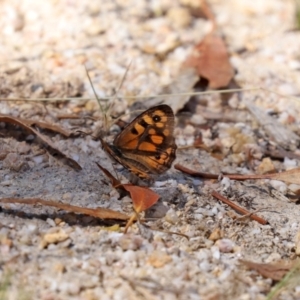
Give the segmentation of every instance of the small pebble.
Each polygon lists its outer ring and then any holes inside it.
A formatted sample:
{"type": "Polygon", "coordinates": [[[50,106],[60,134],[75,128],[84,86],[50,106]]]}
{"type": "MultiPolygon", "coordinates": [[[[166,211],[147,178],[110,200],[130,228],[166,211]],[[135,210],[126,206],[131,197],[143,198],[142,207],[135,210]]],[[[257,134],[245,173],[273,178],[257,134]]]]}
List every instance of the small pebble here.
{"type": "Polygon", "coordinates": [[[283,194],[286,194],[287,192],[287,186],[284,182],[276,180],[270,180],[270,184],[273,188],[277,190],[283,194]]]}
{"type": "Polygon", "coordinates": [[[190,24],[191,20],[191,16],[188,9],[180,7],[172,7],[172,8],[168,10],[167,17],[170,19],[171,23],[180,28],[182,28],[186,27],[190,24]]]}
{"type": "Polygon", "coordinates": [[[168,210],[165,216],[165,220],[168,222],[172,224],[176,224],[179,220],[179,219],[176,212],[173,208],[172,208],[168,210]]]}
{"type": "Polygon", "coordinates": [[[215,245],[219,248],[220,252],[224,253],[228,253],[233,252],[233,250],[235,246],[234,242],[232,240],[228,239],[221,239],[216,241],[215,245]]]}
{"type": "Polygon", "coordinates": [[[40,248],[44,248],[51,244],[54,244],[62,242],[68,239],[69,237],[70,236],[63,231],[61,230],[57,231],[59,232],[53,233],[48,233],[44,235],[40,244],[40,248]]]}
{"type": "Polygon", "coordinates": [[[214,259],[219,260],[220,258],[220,252],[219,247],[215,246],[212,246],[211,248],[212,256],[214,259]]]}

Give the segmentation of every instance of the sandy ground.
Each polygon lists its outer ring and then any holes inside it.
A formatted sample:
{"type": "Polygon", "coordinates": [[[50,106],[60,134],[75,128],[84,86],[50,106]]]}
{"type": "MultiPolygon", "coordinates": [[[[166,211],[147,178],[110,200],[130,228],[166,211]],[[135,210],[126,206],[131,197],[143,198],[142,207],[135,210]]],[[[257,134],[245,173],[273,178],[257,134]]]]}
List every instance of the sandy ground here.
{"type": "MultiPolygon", "coordinates": [[[[106,221],[87,216],[74,214],[38,205],[0,204],[0,299],[40,299],[44,300],[69,299],[265,299],[274,283],[241,265],[239,259],[268,263],[280,260],[295,259],[300,252],[299,237],[299,206],[288,196],[299,187],[268,180],[238,182],[225,179],[220,181],[200,180],[171,169],[167,173],[156,178],[152,188],[162,196],[159,202],[146,216],[156,219],[149,224],[165,231],[179,232],[189,237],[146,230],[133,225],[125,236],[122,232],[124,222],[106,221]],[[237,214],[211,196],[213,189],[267,220],[269,224],[263,225],[251,220],[236,220],[237,214]]],[[[124,1],[66,1],[2,0],[0,6],[0,79],[0,112],[11,116],[49,122],[70,130],[78,129],[94,133],[106,129],[104,114],[99,108],[86,75],[84,64],[88,70],[97,93],[102,98],[112,96],[117,90],[117,96],[107,100],[112,109],[107,114],[116,116],[124,114],[127,121],[130,110],[150,107],[153,103],[153,96],[163,93],[178,80],[182,64],[191,50],[211,30],[211,22],[194,15],[194,8],[200,2],[191,0],[161,1],[132,0],[124,1]],[[60,100],[32,102],[20,99],[48,98],[60,100]],[[80,115],[79,119],[62,119],[62,115],[80,115]],[[128,73],[120,89],[118,88],[127,69],[128,73]],[[148,96],[140,99],[126,98],[133,96],[148,96]],[[75,98],[69,101],[61,100],[67,97],[75,98]],[[17,99],[8,102],[4,98],[17,99]]],[[[291,97],[300,96],[300,36],[295,24],[295,9],[293,1],[270,0],[266,1],[235,0],[225,1],[213,0],[208,2],[215,15],[219,32],[224,38],[236,73],[234,79],[242,87],[264,88],[273,92],[257,89],[233,95],[225,107],[218,94],[199,97],[192,113],[178,114],[175,136],[178,147],[176,163],[204,172],[216,173],[227,172],[247,174],[256,173],[267,168],[283,171],[299,166],[299,160],[288,158],[262,162],[262,153],[268,143],[272,143],[265,129],[246,108],[246,100],[254,104],[289,130],[299,134],[299,103],[291,97]],[[223,159],[218,159],[203,150],[192,147],[195,140],[200,135],[208,148],[219,146],[223,159]],[[248,158],[249,148],[253,156],[250,164],[248,158]],[[207,118],[208,113],[216,118],[207,118]]],[[[45,132],[56,147],[77,161],[83,169],[77,171],[50,155],[31,135],[16,127],[0,123],[0,197],[36,197],[89,208],[103,207],[131,214],[133,209],[129,196],[121,198],[95,164],[99,163],[113,172],[112,162],[103,151],[100,143],[89,136],[65,138],[58,134],[45,132]]],[[[281,293],[277,299],[300,299],[300,285],[295,284],[281,293]]],[[[110,139],[120,130],[116,125],[109,127],[105,138],[110,139]]],[[[115,166],[124,183],[130,175],[119,166],[115,166]]],[[[292,140],[281,147],[297,152],[297,145],[292,140]]],[[[181,82],[180,91],[185,92],[191,87],[181,82]]],[[[172,105],[172,97],[160,100],[172,105]]]]}

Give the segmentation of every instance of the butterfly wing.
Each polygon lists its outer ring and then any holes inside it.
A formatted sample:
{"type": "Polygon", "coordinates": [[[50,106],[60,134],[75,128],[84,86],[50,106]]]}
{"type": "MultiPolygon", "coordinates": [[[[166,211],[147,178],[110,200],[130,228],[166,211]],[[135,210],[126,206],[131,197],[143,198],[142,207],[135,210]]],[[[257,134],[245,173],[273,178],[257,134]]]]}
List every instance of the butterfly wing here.
{"type": "Polygon", "coordinates": [[[147,173],[157,174],[161,174],[171,167],[172,163],[176,157],[175,153],[177,149],[173,135],[174,127],[174,115],[172,109],[167,105],[159,105],[149,109],[137,117],[125,127],[123,131],[115,138],[112,149],[119,159],[116,159],[122,164],[136,174],[140,171],[138,175],[141,177],[148,177],[147,173]]]}

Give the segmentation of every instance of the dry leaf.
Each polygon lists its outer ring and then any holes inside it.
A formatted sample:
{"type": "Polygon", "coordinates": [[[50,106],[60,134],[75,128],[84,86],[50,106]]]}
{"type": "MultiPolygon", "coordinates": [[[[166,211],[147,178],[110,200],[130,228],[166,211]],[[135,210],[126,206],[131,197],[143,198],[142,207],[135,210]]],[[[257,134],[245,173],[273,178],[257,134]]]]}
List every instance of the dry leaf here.
{"type": "Polygon", "coordinates": [[[44,200],[39,198],[29,198],[25,199],[15,198],[2,198],[1,200],[0,198],[0,203],[15,203],[31,205],[35,205],[40,204],[40,205],[53,207],[67,211],[88,215],[98,218],[103,219],[111,219],[124,220],[128,220],[129,216],[126,215],[120,212],[115,211],[108,209],[102,208],[98,208],[94,209],[81,207],[70,205],[48,200],[44,200]]]}
{"type": "Polygon", "coordinates": [[[247,266],[249,268],[255,270],[261,275],[265,277],[270,278],[276,281],[278,281],[282,279],[286,274],[288,272],[294,267],[298,264],[298,260],[290,261],[281,261],[274,263],[256,263],[244,260],[240,260],[240,262],[247,266]]]}
{"type": "Polygon", "coordinates": [[[155,204],[158,200],[160,196],[150,189],[146,187],[135,186],[130,184],[122,184],[123,188],[130,193],[131,199],[132,199],[134,208],[136,212],[141,212],[146,210],[155,204]]]}
{"type": "Polygon", "coordinates": [[[70,137],[73,133],[66,130],[56,125],[44,122],[33,120],[27,120],[19,118],[18,120],[19,120],[25,124],[30,127],[36,126],[40,128],[49,130],[50,131],[58,133],[66,137],[70,137]]]}
{"type": "MultiPolygon", "coordinates": [[[[24,120],[6,115],[0,114],[0,122],[9,123],[14,124],[20,126],[31,133],[37,136],[44,144],[47,149],[53,156],[54,153],[56,157],[66,161],[67,164],[73,168],[77,170],[81,170],[82,168],[81,167],[76,161],[69,157],[54,146],[50,139],[43,135],[38,131],[30,126],[30,125],[35,124],[37,124],[37,122],[33,121],[24,120]]],[[[41,125],[42,121],[38,123],[41,125]]],[[[47,129],[50,129],[49,125],[47,129]]],[[[54,129],[53,125],[51,128],[54,129]]],[[[44,122],[43,125],[45,124],[44,122]]]]}
{"type": "Polygon", "coordinates": [[[122,186],[121,182],[117,179],[106,169],[96,162],[97,165],[102,171],[110,180],[113,187],[116,188],[120,186],[121,188],[122,186]]]}
{"type": "Polygon", "coordinates": [[[132,215],[127,224],[125,228],[125,233],[126,233],[128,229],[136,218],[138,218],[138,217],[137,213],[141,212],[149,208],[155,204],[158,200],[160,196],[150,189],[146,187],[137,186],[130,184],[123,184],[117,179],[106,169],[97,163],[96,162],[97,165],[111,181],[113,187],[115,188],[119,188],[125,190],[130,194],[133,204],[136,213],[132,215]]]}
{"type": "Polygon", "coordinates": [[[300,185],[300,168],[296,168],[294,169],[293,169],[279,173],[267,174],[263,177],[267,179],[272,179],[286,182],[287,183],[296,184],[300,185]]]}
{"type": "Polygon", "coordinates": [[[204,78],[209,81],[209,88],[213,89],[222,88],[228,86],[234,75],[234,70],[229,61],[229,55],[225,44],[223,39],[213,33],[210,33],[195,47],[191,55],[187,59],[184,66],[190,68],[192,67],[196,69],[199,76],[204,78]]]}
{"type": "MultiPolygon", "coordinates": [[[[250,180],[257,179],[270,179],[274,180],[283,181],[287,183],[300,185],[300,168],[295,168],[290,170],[278,173],[266,174],[256,174],[248,175],[232,174],[224,173],[221,175],[224,175],[230,179],[235,180],[241,180],[239,181],[247,180],[252,179],[250,180]]],[[[219,178],[221,174],[217,174],[204,173],[189,169],[179,164],[174,164],[174,168],[192,176],[205,178],[206,179],[217,179],[219,178]]]]}
{"type": "Polygon", "coordinates": [[[130,184],[121,184],[120,181],[115,178],[109,171],[97,163],[96,163],[98,166],[105,174],[111,181],[113,187],[116,188],[120,188],[126,190],[130,195],[133,202],[133,205],[136,212],[141,212],[149,208],[155,204],[158,200],[160,196],[150,189],[150,188],[138,186],[130,184]]]}

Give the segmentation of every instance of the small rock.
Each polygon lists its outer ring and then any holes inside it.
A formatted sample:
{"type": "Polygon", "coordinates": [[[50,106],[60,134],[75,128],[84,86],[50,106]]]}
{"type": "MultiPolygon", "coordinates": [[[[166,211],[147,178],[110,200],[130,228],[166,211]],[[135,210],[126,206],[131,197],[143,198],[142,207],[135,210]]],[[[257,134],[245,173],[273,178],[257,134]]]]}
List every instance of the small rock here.
{"type": "Polygon", "coordinates": [[[54,233],[48,233],[43,236],[40,246],[41,248],[45,248],[46,247],[50,244],[56,244],[60,242],[62,242],[68,239],[69,237],[70,236],[63,231],[64,230],[59,230],[58,232],[54,233]]]}
{"type": "Polygon", "coordinates": [[[275,167],[272,161],[269,157],[265,157],[260,164],[257,169],[257,172],[260,174],[264,174],[271,173],[276,171],[275,167]]]}
{"type": "Polygon", "coordinates": [[[176,224],[179,220],[179,219],[175,210],[171,208],[171,210],[170,208],[166,214],[165,219],[165,220],[170,223],[172,224],[176,224]]]}
{"type": "Polygon", "coordinates": [[[148,258],[147,262],[152,266],[156,268],[160,268],[167,264],[168,263],[172,261],[172,258],[164,252],[157,250],[156,250],[152,252],[148,258]]]}
{"type": "Polygon", "coordinates": [[[53,269],[57,275],[57,273],[64,273],[66,270],[66,268],[64,264],[60,262],[58,262],[54,264],[53,269]]]}
{"type": "Polygon", "coordinates": [[[41,162],[47,161],[47,157],[44,155],[40,155],[32,157],[32,161],[33,160],[35,164],[38,164],[36,165],[43,163],[41,162]]]}
{"type": "Polygon", "coordinates": [[[217,228],[210,234],[209,239],[210,240],[215,241],[220,239],[221,237],[222,239],[223,234],[221,230],[219,229],[221,228],[217,228]]]}
{"type": "Polygon", "coordinates": [[[18,144],[17,148],[17,152],[20,154],[27,154],[29,153],[31,149],[30,144],[29,146],[26,142],[22,142],[18,144]]]}
{"type": "Polygon", "coordinates": [[[219,260],[220,258],[220,251],[218,247],[216,246],[212,246],[211,248],[212,256],[215,260],[219,260]]]}
{"type": "Polygon", "coordinates": [[[139,249],[142,245],[143,240],[142,239],[140,236],[128,235],[122,235],[118,241],[117,242],[117,243],[124,251],[129,250],[135,250],[139,249]]]}
{"type": "Polygon", "coordinates": [[[279,261],[281,259],[281,255],[279,253],[275,252],[271,253],[265,261],[265,263],[270,263],[279,261]]]}
{"type": "Polygon", "coordinates": [[[10,169],[17,172],[21,170],[24,167],[29,165],[22,159],[22,158],[19,154],[15,153],[9,153],[5,158],[3,161],[3,167],[6,168],[10,169]]]}
{"type": "Polygon", "coordinates": [[[270,180],[270,185],[275,189],[283,194],[286,194],[287,192],[287,186],[284,182],[276,180],[270,180]]]}
{"type": "Polygon", "coordinates": [[[181,7],[172,7],[172,8],[168,10],[167,16],[172,23],[173,24],[177,27],[182,28],[189,26],[189,25],[191,22],[191,16],[188,9],[181,7]]]}
{"type": "Polygon", "coordinates": [[[220,251],[220,252],[224,253],[228,253],[233,252],[235,245],[233,241],[229,239],[221,239],[217,241],[216,241],[215,245],[217,246],[220,251]]]}
{"type": "Polygon", "coordinates": [[[231,183],[230,179],[227,177],[223,177],[222,181],[221,179],[221,184],[224,190],[228,189],[230,187],[231,183]]]}
{"type": "Polygon", "coordinates": [[[13,181],[11,180],[4,180],[6,181],[2,181],[1,184],[3,186],[8,186],[12,185],[13,181]]]}
{"type": "Polygon", "coordinates": [[[85,28],[85,32],[90,36],[96,36],[101,34],[105,32],[107,29],[108,24],[107,24],[101,20],[101,21],[97,18],[93,19],[92,19],[84,26],[85,28]]]}
{"type": "Polygon", "coordinates": [[[56,227],[56,225],[53,219],[49,218],[48,217],[46,221],[50,226],[55,227],[56,227]]]}
{"type": "Polygon", "coordinates": [[[283,164],[284,166],[287,170],[289,169],[296,168],[297,166],[297,161],[294,159],[290,159],[287,157],[285,157],[284,160],[283,164]]]}

